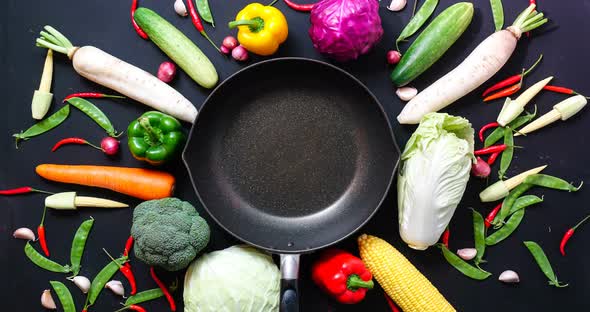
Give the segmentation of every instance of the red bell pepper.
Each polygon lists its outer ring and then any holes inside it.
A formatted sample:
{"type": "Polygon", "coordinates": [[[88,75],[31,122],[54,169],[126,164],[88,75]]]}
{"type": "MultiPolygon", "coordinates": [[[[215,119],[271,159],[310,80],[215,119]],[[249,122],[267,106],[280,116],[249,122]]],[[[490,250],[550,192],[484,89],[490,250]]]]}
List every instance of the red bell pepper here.
{"type": "Polygon", "coordinates": [[[374,284],[372,280],[372,275],[365,266],[362,260],[349,253],[342,250],[335,249],[331,249],[324,252],[317,261],[313,264],[312,271],[312,279],[316,284],[340,303],[351,304],[357,303],[363,300],[368,289],[373,288],[374,284]]]}

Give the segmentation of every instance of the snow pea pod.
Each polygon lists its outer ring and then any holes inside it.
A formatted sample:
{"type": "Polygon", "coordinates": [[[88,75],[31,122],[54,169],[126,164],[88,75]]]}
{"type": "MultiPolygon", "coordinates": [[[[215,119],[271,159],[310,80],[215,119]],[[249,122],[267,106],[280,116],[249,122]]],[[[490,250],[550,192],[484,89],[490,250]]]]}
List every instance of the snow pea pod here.
{"type": "Polygon", "coordinates": [[[88,116],[106,131],[109,136],[115,137],[116,133],[114,128],[112,124],[108,118],[100,109],[90,102],[84,99],[78,97],[74,97],[67,100],[68,103],[77,108],[81,111],[88,116]]]}
{"type": "Polygon", "coordinates": [[[583,181],[579,187],[575,187],[570,183],[562,179],[552,176],[544,174],[535,174],[527,177],[523,182],[547,188],[572,192],[578,191],[582,187],[583,181]]]}
{"type": "Polygon", "coordinates": [[[519,197],[511,208],[509,214],[510,215],[514,213],[519,210],[538,203],[543,202],[543,198],[533,195],[524,195],[526,196],[519,197]]]}
{"type": "MultiPolygon", "coordinates": [[[[504,137],[505,127],[498,127],[484,140],[484,147],[488,147],[494,144],[498,141],[504,137]]],[[[517,129],[527,123],[531,121],[536,115],[536,105],[533,113],[528,113],[524,116],[520,116],[507,125],[512,129],[517,129]]]]}
{"type": "Polygon", "coordinates": [[[474,260],[477,267],[481,263],[486,261],[483,260],[483,256],[485,252],[486,243],[485,240],[485,228],[484,219],[482,215],[478,212],[472,208],[473,219],[474,237],[475,249],[478,251],[474,260]]]}
{"type": "Polygon", "coordinates": [[[471,265],[452,252],[442,244],[437,245],[442,251],[444,257],[447,261],[450,264],[456,269],[468,277],[477,280],[483,280],[489,277],[492,274],[471,265]]]}
{"type": "MultiPolygon", "coordinates": [[[[208,0],[196,0],[196,2],[197,10],[202,19],[209,23],[214,27],[215,27],[214,20],[212,16],[212,13],[209,5],[208,0]]],[[[193,1],[191,0],[186,0],[189,1],[193,1]]]]}
{"type": "Polygon", "coordinates": [[[527,183],[522,183],[512,190],[509,194],[504,200],[502,204],[502,207],[496,217],[492,223],[494,224],[494,228],[497,229],[503,226],[504,220],[508,217],[513,206],[517,199],[525,192],[530,189],[534,185],[527,183]]]}
{"type": "Polygon", "coordinates": [[[396,47],[399,52],[399,42],[401,42],[413,35],[417,31],[419,30],[433,13],[438,3],[438,0],[426,0],[415,15],[414,15],[409,22],[404,28],[396,40],[396,47]]]}
{"type": "Polygon", "coordinates": [[[81,260],[84,252],[86,242],[93,225],[95,219],[91,219],[84,221],[79,227],[75,234],[72,242],[71,249],[70,259],[73,276],[75,276],[79,273],[81,260]]]}
{"type": "Polygon", "coordinates": [[[164,296],[163,291],[159,288],[153,288],[155,289],[151,289],[137,293],[136,295],[131,296],[125,301],[124,305],[127,306],[135,304],[137,304],[157,299],[164,296]]]}
{"type": "Polygon", "coordinates": [[[119,258],[114,261],[110,261],[95,277],[92,281],[87,297],[85,306],[84,311],[88,306],[93,305],[100,293],[106,284],[119,269],[119,265],[123,265],[128,259],[125,255],[124,257],[119,258]]]}
{"type": "Polygon", "coordinates": [[[503,6],[501,0],[490,0],[491,9],[492,9],[493,18],[495,26],[495,31],[497,31],[502,30],[504,23],[504,17],[503,6]]]}
{"type": "Polygon", "coordinates": [[[71,268],[66,265],[61,265],[45,257],[34,249],[29,242],[27,242],[24,249],[25,255],[35,264],[41,268],[52,272],[61,273],[67,273],[71,272],[71,268]]]}
{"type": "Polygon", "coordinates": [[[495,245],[502,241],[512,234],[520,224],[524,217],[525,209],[520,209],[512,214],[505,224],[498,230],[492,234],[485,238],[485,244],[489,246],[495,245]]]}
{"type": "Polygon", "coordinates": [[[506,145],[506,149],[502,153],[500,167],[499,175],[499,179],[504,179],[506,171],[507,171],[511,163],[513,157],[514,151],[514,143],[513,134],[511,128],[508,126],[504,132],[504,145],[506,145]]]}
{"type": "Polygon", "coordinates": [[[27,140],[35,136],[45,133],[61,124],[68,117],[70,110],[69,105],[65,105],[65,106],[50,116],[32,126],[24,132],[12,135],[18,140],[27,140]]]}
{"type": "Polygon", "coordinates": [[[74,312],[76,311],[74,302],[71,293],[66,286],[62,283],[58,281],[50,281],[50,283],[55,292],[56,293],[61,304],[64,312],[74,312]]]}
{"type": "Polygon", "coordinates": [[[530,252],[537,263],[539,267],[545,275],[549,280],[549,285],[557,287],[565,287],[569,284],[563,284],[559,282],[546,255],[540,246],[536,242],[530,241],[525,241],[524,244],[530,252]]]}

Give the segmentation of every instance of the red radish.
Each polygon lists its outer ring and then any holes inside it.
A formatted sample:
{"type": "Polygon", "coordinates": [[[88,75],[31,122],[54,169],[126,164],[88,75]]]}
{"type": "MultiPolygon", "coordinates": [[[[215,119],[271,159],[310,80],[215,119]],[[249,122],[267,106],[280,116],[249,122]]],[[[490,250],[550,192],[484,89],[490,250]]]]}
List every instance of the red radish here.
{"type": "Polygon", "coordinates": [[[396,64],[400,61],[401,57],[401,53],[395,50],[389,50],[386,55],[387,63],[391,65],[395,65],[396,64]]]}
{"type": "Polygon", "coordinates": [[[118,154],[117,153],[119,149],[119,141],[114,138],[110,137],[105,137],[101,142],[101,148],[106,155],[112,156],[116,154],[118,154]]]}
{"type": "Polygon", "coordinates": [[[511,26],[504,30],[495,32],[478,45],[462,63],[421,92],[409,102],[405,106],[397,118],[400,124],[418,124],[423,116],[431,112],[439,111],[474,90],[498,72],[508,60],[516,48],[517,43],[523,32],[527,32],[539,27],[548,21],[543,14],[534,10],[536,5],[532,4],[519,15],[511,26]]]}
{"type": "Polygon", "coordinates": [[[473,176],[480,178],[486,178],[490,175],[491,169],[488,163],[481,158],[482,157],[477,157],[477,162],[472,165],[472,169],[471,171],[473,176]]]}
{"type": "Polygon", "coordinates": [[[160,80],[164,82],[169,83],[173,80],[176,74],[176,65],[173,63],[168,61],[164,61],[166,62],[161,63],[158,70],[157,75],[157,76],[160,80]]]}
{"type": "Polygon", "coordinates": [[[230,51],[237,47],[238,46],[238,42],[236,38],[232,36],[228,36],[226,37],[225,37],[222,43],[222,46],[225,47],[230,51]]]}
{"type": "Polygon", "coordinates": [[[248,51],[241,45],[239,45],[232,50],[232,56],[235,60],[240,61],[246,61],[248,58],[248,51]]]}

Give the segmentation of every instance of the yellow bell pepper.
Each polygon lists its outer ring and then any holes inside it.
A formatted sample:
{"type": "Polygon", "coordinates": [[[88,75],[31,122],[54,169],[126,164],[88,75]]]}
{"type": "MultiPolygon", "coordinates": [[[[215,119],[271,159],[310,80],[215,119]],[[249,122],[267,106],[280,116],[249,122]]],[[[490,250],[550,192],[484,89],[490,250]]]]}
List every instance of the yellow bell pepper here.
{"type": "Polygon", "coordinates": [[[266,56],[274,54],[278,49],[279,45],[287,39],[288,33],[288,25],[285,16],[276,8],[272,6],[268,6],[258,3],[251,3],[238,13],[235,21],[229,22],[229,27],[232,28],[238,27],[238,41],[249,51],[256,54],[266,56]]]}

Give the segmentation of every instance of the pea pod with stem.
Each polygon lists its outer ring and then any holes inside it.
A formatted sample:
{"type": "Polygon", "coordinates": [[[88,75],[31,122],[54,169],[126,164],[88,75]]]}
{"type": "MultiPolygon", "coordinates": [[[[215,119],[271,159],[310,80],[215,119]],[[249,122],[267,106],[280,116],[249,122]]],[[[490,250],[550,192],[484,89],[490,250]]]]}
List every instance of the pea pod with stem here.
{"type": "Polygon", "coordinates": [[[560,190],[564,191],[573,192],[577,191],[583,186],[583,180],[578,187],[577,187],[566,181],[560,178],[548,175],[542,174],[535,174],[525,178],[524,183],[528,183],[534,185],[552,189],[560,190]]]}
{"type": "MultiPolygon", "coordinates": [[[[537,107],[535,105],[535,109],[533,113],[529,113],[522,115],[518,117],[507,126],[518,132],[518,128],[531,121],[536,115],[537,111],[537,107]]],[[[484,147],[488,147],[492,145],[504,137],[504,133],[506,129],[505,127],[497,127],[485,140],[484,147]]]]}
{"type": "Polygon", "coordinates": [[[99,295],[106,284],[113,276],[119,269],[119,266],[126,262],[128,258],[124,256],[112,261],[110,261],[95,277],[92,281],[86,300],[84,307],[86,311],[88,307],[94,304],[99,295]]]}
{"type": "Polygon", "coordinates": [[[94,220],[92,217],[91,219],[84,221],[79,227],[75,234],[72,242],[71,249],[70,259],[73,276],[77,276],[80,270],[80,265],[81,261],[89,234],[93,226],[94,220]]]}
{"type": "Polygon", "coordinates": [[[524,244],[530,252],[541,270],[549,280],[549,285],[555,286],[560,288],[569,286],[567,284],[563,284],[559,282],[546,255],[543,250],[536,242],[530,241],[525,241],[524,244]]]}
{"type": "Polygon", "coordinates": [[[525,213],[525,209],[520,209],[512,214],[503,226],[498,230],[492,234],[485,238],[485,244],[489,246],[495,245],[502,241],[511,235],[515,231],[522,221],[524,217],[525,213]]]}
{"type": "Polygon", "coordinates": [[[33,263],[39,267],[48,271],[59,273],[71,273],[71,268],[67,265],[61,265],[47,258],[33,248],[29,241],[27,242],[24,249],[25,254],[33,263]]]}
{"type": "Polygon", "coordinates": [[[499,174],[499,179],[503,180],[505,178],[505,174],[509,167],[511,163],[513,157],[514,151],[514,143],[513,134],[511,128],[508,126],[504,132],[504,144],[506,148],[503,152],[501,158],[499,174]]]}
{"type": "Polygon", "coordinates": [[[66,286],[62,283],[58,281],[50,281],[50,283],[55,292],[56,293],[61,304],[64,312],[75,312],[76,310],[73,298],[71,293],[66,286]]]}
{"type": "Polygon", "coordinates": [[[538,203],[543,202],[543,197],[539,197],[534,195],[526,195],[520,197],[516,200],[514,204],[511,208],[509,214],[510,215],[518,211],[527,207],[538,203]]]}
{"type": "Polygon", "coordinates": [[[482,259],[485,252],[486,243],[485,240],[485,228],[484,219],[482,215],[474,209],[472,209],[473,218],[474,238],[475,249],[478,251],[474,260],[476,266],[479,268],[479,264],[486,261],[482,259]]]}
{"type": "MultiPolygon", "coordinates": [[[[495,31],[499,31],[502,30],[504,23],[504,15],[502,1],[500,0],[490,0],[490,3],[492,11],[495,28],[495,31]]],[[[523,26],[523,28],[526,24],[526,22],[523,26]]]]}
{"type": "MultiPolygon", "coordinates": [[[[415,15],[411,19],[407,25],[404,28],[396,40],[396,48],[399,52],[399,43],[403,41],[411,36],[419,30],[433,13],[438,3],[438,0],[426,0],[415,15]]],[[[415,5],[417,1],[416,0],[415,5]]]]}
{"type": "Polygon", "coordinates": [[[516,201],[522,194],[530,189],[534,185],[527,183],[522,183],[512,190],[509,194],[504,200],[500,211],[496,217],[493,222],[495,230],[502,227],[504,220],[508,217],[513,205],[516,201]]]}
{"type": "Polygon", "coordinates": [[[68,117],[70,110],[69,105],[67,105],[62,108],[47,118],[35,124],[25,131],[17,134],[12,135],[16,138],[16,142],[18,145],[19,140],[28,140],[32,137],[45,133],[58,126],[68,117]]]}
{"type": "Polygon", "coordinates": [[[155,289],[150,289],[145,291],[139,292],[135,295],[128,297],[124,304],[126,306],[137,304],[157,299],[164,296],[164,295],[163,291],[159,288],[153,288],[155,289]]]}
{"type": "MultiPolygon", "coordinates": [[[[212,25],[212,27],[216,27],[214,21],[208,0],[196,0],[196,4],[197,10],[202,19],[212,25]]],[[[193,1],[191,0],[186,0],[189,1],[193,1]]]]}
{"type": "Polygon", "coordinates": [[[451,265],[460,272],[470,278],[477,280],[485,280],[492,274],[479,268],[473,266],[468,263],[455,254],[442,244],[437,244],[438,247],[441,248],[444,257],[447,261],[451,265]]]}
{"type": "Polygon", "coordinates": [[[73,106],[77,108],[89,117],[105,130],[109,136],[114,137],[118,136],[111,122],[108,118],[100,109],[90,102],[84,99],[78,97],[74,97],[67,100],[66,101],[73,106]]]}

